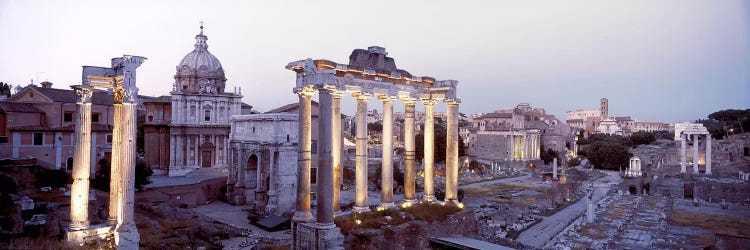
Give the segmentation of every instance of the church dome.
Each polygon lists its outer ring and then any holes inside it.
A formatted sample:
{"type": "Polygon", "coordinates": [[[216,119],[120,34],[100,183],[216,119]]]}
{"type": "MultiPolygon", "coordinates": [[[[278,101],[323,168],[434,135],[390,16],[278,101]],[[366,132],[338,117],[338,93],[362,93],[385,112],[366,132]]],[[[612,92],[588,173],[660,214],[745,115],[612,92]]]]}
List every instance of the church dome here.
{"type": "Polygon", "coordinates": [[[196,41],[194,46],[194,50],[187,54],[180,62],[176,68],[175,83],[175,90],[186,92],[211,93],[216,94],[223,93],[226,80],[222,66],[219,60],[212,54],[208,51],[207,38],[203,33],[203,26],[201,25],[200,33],[195,37],[196,41]]]}

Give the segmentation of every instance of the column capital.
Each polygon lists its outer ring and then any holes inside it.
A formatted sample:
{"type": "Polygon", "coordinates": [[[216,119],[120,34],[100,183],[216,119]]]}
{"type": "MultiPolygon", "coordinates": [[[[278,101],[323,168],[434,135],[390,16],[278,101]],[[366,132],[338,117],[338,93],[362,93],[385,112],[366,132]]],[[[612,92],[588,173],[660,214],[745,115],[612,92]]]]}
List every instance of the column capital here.
{"type": "Polygon", "coordinates": [[[365,101],[369,99],[372,95],[372,94],[364,92],[353,92],[352,95],[352,97],[356,98],[358,100],[365,100],[365,101]]]}
{"type": "Polygon", "coordinates": [[[74,85],[76,86],[71,86],[77,94],[79,103],[90,103],[93,93],[92,89],[90,87],[81,85],[74,85]]]}
{"type": "Polygon", "coordinates": [[[294,89],[294,93],[298,95],[303,96],[301,95],[310,96],[315,95],[318,91],[311,86],[307,86],[296,88],[294,89]]]}
{"type": "Polygon", "coordinates": [[[400,100],[404,103],[407,104],[414,105],[418,99],[410,97],[411,96],[400,96],[399,99],[400,100]]]}
{"type": "Polygon", "coordinates": [[[391,103],[395,101],[396,99],[396,97],[394,97],[386,95],[378,95],[377,98],[382,101],[385,102],[391,102],[391,103]]]}
{"type": "Polygon", "coordinates": [[[455,99],[446,99],[445,98],[444,103],[451,105],[457,105],[461,103],[461,100],[457,98],[453,98],[455,99]]]}
{"type": "Polygon", "coordinates": [[[434,106],[437,102],[437,100],[433,99],[423,98],[425,99],[420,99],[421,103],[426,106],[434,106]]]}

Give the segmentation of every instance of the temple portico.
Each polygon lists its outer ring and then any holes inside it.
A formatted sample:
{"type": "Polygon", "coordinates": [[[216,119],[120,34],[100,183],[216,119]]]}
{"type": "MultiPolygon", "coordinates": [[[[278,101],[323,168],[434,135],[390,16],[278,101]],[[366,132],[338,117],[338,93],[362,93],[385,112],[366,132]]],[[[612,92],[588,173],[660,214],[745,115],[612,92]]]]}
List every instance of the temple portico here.
{"type": "Polygon", "coordinates": [[[693,169],[692,173],[696,174],[699,173],[699,166],[701,162],[699,151],[700,141],[701,137],[705,137],[705,153],[704,158],[705,170],[705,174],[710,175],[711,174],[711,156],[712,152],[711,145],[711,136],[707,129],[702,124],[688,123],[677,123],[675,131],[676,137],[680,142],[680,159],[681,173],[687,173],[688,140],[692,140],[692,163],[693,169]]]}
{"type": "MultiPolygon", "coordinates": [[[[456,98],[457,80],[438,81],[430,77],[416,77],[403,70],[396,68],[392,58],[386,57],[385,48],[369,46],[368,50],[358,49],[352,52],[349,64],[345,65],[326,60],[316,60],[308,59],[289,63],[286,68],[297,73],[295,92],[299,97],[300,104],[298,177],[296,207],[292,228],[295,249],[324,249],[339,248],[343,240],[338,228],[333,223],[338,201],[340,155],[339,142],[340,127],[334,120],[340,119],[340,99],[350,92],[357,104],[356,126],[355,200],[353,212],[369,212],[367,200],[368,187],[367,178],[367,103],[372,96],[383,103],[383,154],[381,174],[381,203],[378,209],[387,209],[395,206],[397,201],[393,201],[393,104],[398,101],[405,103],[405,187],[403,204],[410,204],[416,201],[415,179],[416,175],[414,151],[415,136],[414,113],[417,100],[424,105],[425,118],[424,135],[424,201],[434,201],[434,106],[439,101],[445,102],[447,107],[446,194],[445,202],[457,202],[458,174],[458,113],[460,100],[456,98]],[[319,95],[320,119],[318,145],[317,206],[314,220],[310,212],[310,109],[311,95],[319,95]]],[[[535,154],[527,145],[528,155],[535,154]]],[[[530,138],[526,143],[532,143],[530,138]]]]}

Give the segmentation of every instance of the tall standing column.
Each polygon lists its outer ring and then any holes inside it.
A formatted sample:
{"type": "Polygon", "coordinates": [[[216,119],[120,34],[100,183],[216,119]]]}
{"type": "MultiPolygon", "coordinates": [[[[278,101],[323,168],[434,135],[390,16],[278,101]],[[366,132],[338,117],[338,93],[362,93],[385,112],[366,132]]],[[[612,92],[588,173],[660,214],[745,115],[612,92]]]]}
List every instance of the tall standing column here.
{"type": "Polygon", "coordinates": [[[693,173],[695,174],[699,173],[699,147],[699,135],[697,134],[693,134],[693,173]]]}
{"type": "Polygon", "coordinates": [[[706,147],[705,160],[706,172],[704,172],[708,175],[711,175],[711,166],[712,156],[711,158],[712,151],[711,140],[711,136],[712,135],[708,134],[706,136],[706,147]]]}
{"type": "Polygon", "coordinates": [[[424,199],[427,201],[435,201],[434,190],[434,114],[434,105],[436,104],[436,100],[432,99],[422,99],[422,102],[425,107],[424,120],[424,192],[424,199]]]}
{"type": "MultiPolygon", "coordinates": [[[[238,156],[237,155],[238,176],[237,174],[236,191],[235,189],[236,196],[235,203],[238,205],[245,205],[247,200],[247,192],[246,188],[247,176],[247,158],[245,158],[247,154],[245,148],[236,149],[238,156]]],[[[297,197],[299,200],[299,195],[297,197]]],[[[308,211],[309,213],[309,206],[308,211]]]]}
{"type": "MultiPolygon", "coordinates": [[[[116,159],[121,159],[120,153],[122,150],[122,130],[123,125],[119,118],[122,117],[122,100],[114,100],[114,117],[116,122],[114,123],[112,139],[112,153],[111,157],[112,161],[110,164],[110,177],[118,176],[120,172],[122,161],[116,159]]],[[[121,192],[120,186],[120,182],[112,178],[110,178],[110,190],[109,195],[110,199],[109,206],[109,223],[112,225],[116,225],[118,221],[118,216],[122,201],[118,199],[121,192]]]]}
{"type": "Polygon", "coordinates": [[[296,205],[296,209],[293,220],[300,222],[310,222],[313,218],[310,209],[310,195],[311,187],[310,183],[311,169],[311,131],[312,127],[311,116],[311,96],[315,93],[311,90],[306,88],[297,90],[299,97],[299,118],[298,167],[296,205]]]}
{"type": "Polygon", "coordinates": [[[682,134],[681,136],[680,134],[681,142],[681,148],[680,152],[681,158],[680,165],[681,163],[681,173],[686,173],[686,160],[687,148],[686,150],[687,144],[687,136],[686,134],[682,134]]]}
{"type": "Polygon", "coordinates": [[[119,174],[111,177],[114,180],[119,180],[120,184],[119,189],[118,199],[122,205],[119,210],[118,215],[118,224],[115,230],[115,241],[117,246],[126,248],[137,247],[140,238],[134,220],[134,200],[135,178],[137,118],[136,119],[137,97],[137,88],[134,86],[129,86],[122,89],[124,94],[122,102],[122,109],[119,121],[121,124],[121,151],[119,155],[121,164],[119,170],[119,174]]]}
{"type": "Polygon", "coordinates": [[[266,205],[266,212],[270,214],[276,213],[276,210],[278,206],[278,201],[276,189],[277,178],[276,173],[277,172],[276,168],[277,168],[275,160],[275,148],[271,148],[269,151],[269,181],[268,202],[266,205]]]}
{"type": "Polygon", "coordinates": [[[76,138],[74,150],[73,183],[71,188],[70,229],[75,230],[87,229],[89,225],[88,214],[89,186],[90,169],[91,143],[91,101],[92,91],[87,87],[81,87],[76,89],[79,99],[77,103],[77,115],[76,138]]]}
{"type": "Polygon", "coordinates": [[[393,198],[393,115],[392,117],[393,109],[393,98],[389,96],[379,96],[379,98],[383,103],[383,109],[382,147],[381,191],[381,207],[386,208],[394,207],[393,198]]]}
{"type": "Polygon", "coordinates": [[[334,119],[333,114],[333,90],[327,89],[319,89],[319,95],[320,113],[318,137],[319,146],[318,161],[317,190],[317,210],[316,217],[318,225],[325,227],[336,227],[333,223],[334,211],[333,207],[334,183],[333,150],[332,144],[333,134],[332,120],[334,119]]]}
{"type": "Polygon", "coordinates": [[[343,177],[342,158],[342,134],[343,132],[341,126],[341,110],[340,106],[342,95],[339,91],[332,93],[333,97],[332,102],[332,120],[331,122],[333,131],[332,134],[332,138],[333,168],[334,177],[333,182],[334,193],[333,194],[333,208],[335,212],[340,212],[340,199],[341,185],[343,177]]]}
{"type": "Polygon", "coordinates": [[[415,161],[415,102],[412,98],[401,98],[405,104],[405,119],[404,123],[405,129],[405,136],[404,140],[405,152],[404,187],[404,202],[409,204],[416,201],[415,180],[416,180],[415,161]]]}
{"type": "Polygon", "coordinates": [[[527,160],[527,152],[526,154],[527,147],[526,142],[527,144],[526,134],[524,134],[520,136],[521,143],[520,141],[520,151],[521,157],[520,157],[523,161],[527,160]]]}
{"type": "Polygon", "coordinates": [[[368,171],[367,136],[367,103],[369,96],[364,93],[359,92],[353,94],[357,101],[356,122],[356,158],[355,181],[355,203],[352,210],[355,212],[364,212],[369,211],[367,198],[368,194],[368,190],[367,175],[368,171]]]}
{"type": "Polygon", "coordinates": [[[458,131],[458,122],[459,118],[458,114],[459,100],[446,100],[447,108],[446,155],[446,170],[445,201],[458,202],[458,165],[459,161],[458,156],[458,142],[459,138],[458,131]]]}

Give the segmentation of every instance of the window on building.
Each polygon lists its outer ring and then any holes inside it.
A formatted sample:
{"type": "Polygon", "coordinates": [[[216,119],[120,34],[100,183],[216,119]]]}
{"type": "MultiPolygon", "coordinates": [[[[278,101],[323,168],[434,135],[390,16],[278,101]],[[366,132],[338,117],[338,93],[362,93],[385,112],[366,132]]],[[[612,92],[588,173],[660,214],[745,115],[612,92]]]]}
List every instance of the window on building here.
{"type": "Polygon", "coordinates": [[[6,136],[0,136],[0,144],[8,143],[8,137],[6,136]]]}
{"type": "Polygon", "coordinates": [[[94,113],[93,115],[92,113],[91,122],[95,122],[98,123],[100,118],[100,114],[98,113],[94,113]]]}
{"type": "Polygon", "coordinates": [[[108,144],[112,144],[112,134],[107,134],[106,137],[106,143],[108,144]]]}
{"type": "Polygon", "coordinates": [[[290,142],[290,136],[291,135],[287,134],[286,139],[287,142],[290,142]]]}
{"type": "Polygon", "coordinates": [[[318,149],[317,148],[317,140],[311,140],[311,154],[317,154],[318,149]]]}
{"type": "Polygon", "coordinates": [[[212,117],[210,117],[211,113],[210,115],[210,110],[205,110],[204,121],[208,122],[209,120],[210,122],[210,118],[212,117]]]}
{"type": "Polygon", "coordinates": [[[63,121],[66,122],[73,122],[73,112],[65,112],[63,116],[63,121]]]}
{"type": "Polygon", "coordinates": [[[33,136],[33,145],[43,145],[44,134],[42,133],[34,133],[33,136]]]}
{"type": "Polygon", "coordinates": [[[310,183],[312,184],[316,184],[317,182],[317,168],[311,168],[310,179],[310,183]]]}
{"type": "Polygon", "coordinates": [[[253,134],[254,133],[256,132],[256,128],[254,126],[252,129],[253,134]]]}

